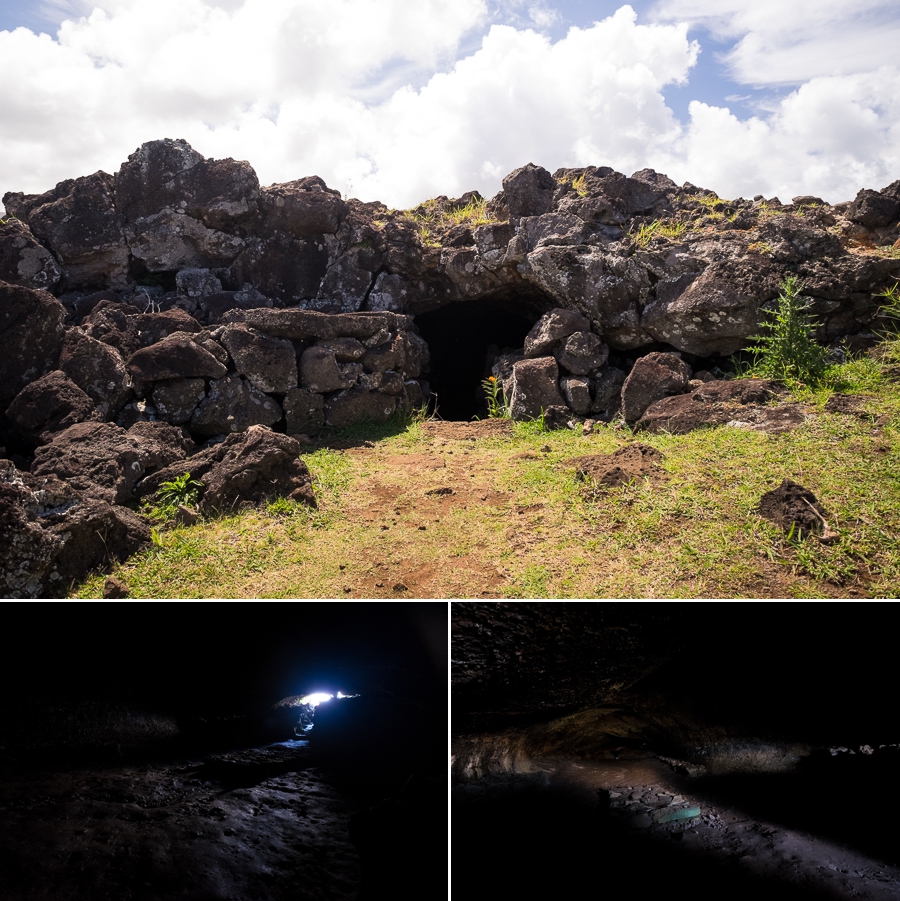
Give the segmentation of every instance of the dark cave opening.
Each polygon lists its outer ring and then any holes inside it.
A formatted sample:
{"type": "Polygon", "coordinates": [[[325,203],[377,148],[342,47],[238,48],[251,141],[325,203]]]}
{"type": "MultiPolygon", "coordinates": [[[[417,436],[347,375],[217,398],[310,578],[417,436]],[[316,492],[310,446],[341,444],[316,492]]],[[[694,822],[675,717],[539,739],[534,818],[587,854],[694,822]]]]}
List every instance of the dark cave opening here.
{"type": "MultiPolygon", "coordinates": [[[[525,337],[545,309],[541,309],[528,299],[514,295],[455,302],[417,316],[415,320],[422,337],[429,345],[431,356],[429,379],[432,392],[436,397],[436,413],[444,420],[467,421],[475,417],[488,415],[480,382],[490,375],[490,368],[497,355],[522,348],[525,337]]],[[[544,308],[549,309],[553,303],[545,303],[544,308]]]]}

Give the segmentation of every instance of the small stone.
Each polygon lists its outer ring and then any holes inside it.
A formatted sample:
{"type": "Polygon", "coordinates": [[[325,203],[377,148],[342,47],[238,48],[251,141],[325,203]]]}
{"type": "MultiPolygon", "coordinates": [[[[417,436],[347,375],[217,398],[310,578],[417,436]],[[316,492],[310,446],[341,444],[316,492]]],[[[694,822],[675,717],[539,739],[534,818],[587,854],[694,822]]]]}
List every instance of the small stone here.
{"type": "Polygon", "coordinates": [[[396,582],[393,587],[393,590],[399,592],[405,592],[409,590],[405,584],[401,582],[396,582]]]}

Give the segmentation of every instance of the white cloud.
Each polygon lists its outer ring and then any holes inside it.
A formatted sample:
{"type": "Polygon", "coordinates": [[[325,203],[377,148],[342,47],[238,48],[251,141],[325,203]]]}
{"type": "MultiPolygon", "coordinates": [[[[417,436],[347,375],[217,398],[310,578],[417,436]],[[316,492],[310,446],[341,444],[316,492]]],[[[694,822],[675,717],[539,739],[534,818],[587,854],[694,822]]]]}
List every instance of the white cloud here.
{"type": "Polygon", "coordinates": [[[532,159],[551,167],[601,162],[626,168],[641,165],[648,146],[669,138],[679,129],[660,92],[665,84],[685,81],[698,49],[687,41],[685,26],[638,26],[630,6],[589,29],[573,29],[558,43],[535,31],[494,25],[474,52],[454,63],[454,50],[485,18],[484,0],[421,0],[414,6],[395,0],[334,0],[327,8],[316,0],[248,0],[231,10],[197,0],[106,0],[103,8],[61,26],[58,42],[23,30],[0,34],[0,75],[18,88],[0,98],[0,127],[6,151],[0,163],[2,189],[44,191],[58,180],[102,168],[112,172],[141,142],[164,136],[185,138],[206,156],[248,158],[266,184],[317,172],[342,190],[395,205],[411,204],[436,193],[457,193],[474,187],[493,194],[502,174],[532,159]],[[396,78],[419,72],[419,89],[396,78]]]}
{"type": "Polygon", "coordinates": [[[746,84],[762,85],[797,85],[814,77],[865,72],[895,62],[900,41],[900,21],[895,0],[790,0],[754,0],[753,4],[742,0],[662,0],[656,5],[655,16],[658,21],[686,22],[707,28],[719,41],[735,41],[733,47],[722,56],[734,79],[746,84]]]}
{"type": "MultiPolygon", "coordinates": [[[[647,165],[731,195],[815,193],[832,200],[845,199],[861,186],[879,187],[900,176],[900,85],[895,63],[822,73],[806,61],[801,87],[756,117],[741,121],[726,110],[694,102],[688,124],[679,123],[663,99],[666,85],[687,83],[700,48],[688,38],[689,23],[703,21],[745,48],[735,64],[752,74],[764,61],[766,45],[787,53],[797,40],[826,42],[833,20],[842,32],[872,25],[886,5],[864,0],[852,21],[834,0],[801,1],[809,24],[804,31],[793,5],[783,10],[789,37],[773,31],[762,11],[775,9],[773,0],[760,0],[750,12],[735,0],[666,0],[656,24],[639,24],[631,6],[588,28],[573,28],[555,43],[543,30],[556,11],[544,0],[503,0],[501,24],[489,24],[487,0],[417,0],[334,0],[327,6],[318,0],[95,0],[102,6],[61,26],[57,40],[22,29],[0,33],[0,77],[10,89],[0,93],[0,190],[45,191],[60,180],[103,169],[112,173],[142,142],[163,137],[184,138],[207,157],[249,159],[264,184],[317,174],[343,192],[400,207],[439,193],[456,194],[475,188],[488,196],[499,189],[501,177],[529,160],[548,167],[607,164],[627,173],[647,165]]],[[[77,15],[83,0],[52,0],[77,15]]],[[[803,42],[798,59],[814,59],[803,42]]]]}

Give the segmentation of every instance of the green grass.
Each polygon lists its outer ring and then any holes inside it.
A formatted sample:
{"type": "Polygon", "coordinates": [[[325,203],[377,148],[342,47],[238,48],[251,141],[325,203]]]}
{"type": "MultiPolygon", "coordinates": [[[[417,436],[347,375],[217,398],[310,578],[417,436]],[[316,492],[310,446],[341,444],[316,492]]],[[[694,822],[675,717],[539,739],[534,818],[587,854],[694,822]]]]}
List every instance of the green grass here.
{"type": "Polygon", "coordinates": [[[633,236],[635,243],[642,248],[646,248],[655,237],[663,237],[674,240],[681,238],[689,228],[685,223],[669,220],[656,220],[647,224],[641,224],[633,236]]]}
{"type": "MultiPolygon", "coordinates": [[[[318,509],[275,498],[260,510],[208,520],[162,533],[157,543],[115,570],[134,597],[469,597],[548,598],[898,597],[900,580],[900,339],[882,344],[877,355],[830,367],[817,386],[796,386],[794,397],[812,412],[803,426],[779,436],[722,426],[685,435],[635,434],[620,426],[602,427],[589,437],[570,430],[547,432],[539,422],[512,424],[511,434],[477,438],[443,437],[420,418],[344,432],[347,448],[312,447],[303,456],[313,475],[318,509]],[[797,540],[754,512],[761,495],[788,477],[812,490],[825,508],[838,540],[826,544],[813,537],[797,540]],[[636,439],[663,453],[661,480],[638,479],[623,487],[594,490],[576,478],[572,457],[611,452],[636,439]],[[828,414],[823,407],[834,390],[866,395],[863,416],[828,414]],[[428,494],[450,485],[452,495],[428,494]]],[[[74,590],[77,597],[98,597],[105,577],[96,575],[74,590]]]]}

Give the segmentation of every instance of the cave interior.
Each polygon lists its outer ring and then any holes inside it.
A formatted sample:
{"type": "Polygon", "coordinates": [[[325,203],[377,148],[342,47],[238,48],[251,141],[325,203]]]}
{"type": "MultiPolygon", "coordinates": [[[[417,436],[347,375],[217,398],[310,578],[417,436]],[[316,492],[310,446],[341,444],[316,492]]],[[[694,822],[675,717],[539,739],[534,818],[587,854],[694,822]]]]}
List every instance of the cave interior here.
{"type": "Polygon", "coordinates": [[[900,897],[900,853],[896,824],[900,735],[893,707],[897,678],[892,605],[835,603],[467,602],[451,603],[451,835],[454,887],[461,897],[533,898],[598,896],[823,899],[900,897]]]}
{"type": "Polygon", "coordinates": [[[522,349],[525,338],[540,316],[555,306],[552,299],[542,294],[505,291],[470,299],[455,301],[417,315],[415,321],[421,336],[429,345],[430,359],[428,378],[437,414],[446,421],[468,421],[475,417],[484,418],[488,414],[481,382],[491,374],[491,367],[499,355],[522,349]]]}
{"type": "Polygon", "coordinates": [[[301,899],[445,898],[447,881],[446,684],[447,611],[444,603],[411,602],[165,603],[114,604],[18,604],[8,609],[2,659],[4,692],[0,722],[0,896],[4,899],[106,899],[222,901],[301,899]],[[421,869],[407,866],[409,853],[423,863],[421,869]]]}

